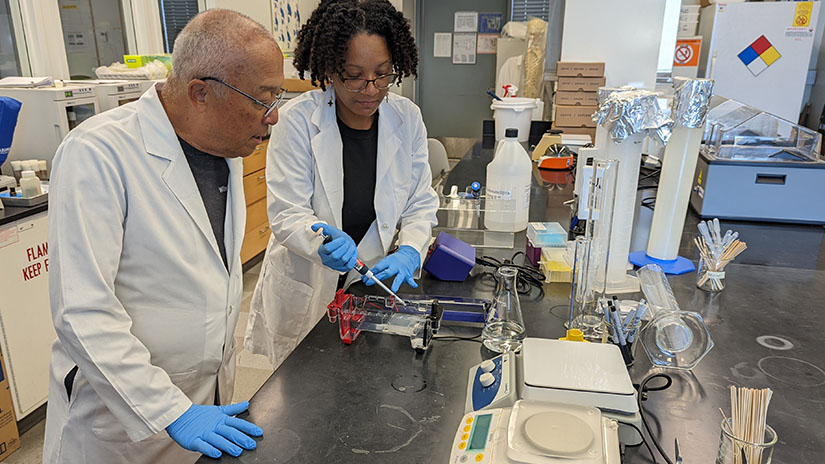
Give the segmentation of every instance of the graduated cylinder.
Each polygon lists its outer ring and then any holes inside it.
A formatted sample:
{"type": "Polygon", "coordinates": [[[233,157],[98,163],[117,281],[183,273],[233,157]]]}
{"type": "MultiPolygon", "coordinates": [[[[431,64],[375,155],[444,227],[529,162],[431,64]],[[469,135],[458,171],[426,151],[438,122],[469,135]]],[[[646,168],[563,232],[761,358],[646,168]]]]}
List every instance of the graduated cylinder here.
{"type": "MultiPolygon", "coordinates": [[[[669,273],[677,274],[693,270],[693,264],[686,259],[677,256],[697,162],[705,121],[712,93],[713,81],[706,79],[697,79],[675,78],[672,117],[674,124],[671,137],[666,145],[647,250],[646,257],[655,260],[669,273]]],[[[636,265],[642,265],[651,260],[642,258],[642,262],[631,259],[636,265]]]]}
{"type": "Polygon", "coordinates": [[[673,128],[671,137],[665,149],[649,240],[647,250],[649,256],[656,259],[669,261],[677,259],[693,178],[696,168],[703,130],[701,127],[696,128],[680,127],[673,128]]]}
{"type": "Polygon", "coordinates": [[[614,212],[610,248],[611,252],[607,262],[607,283],[609,288],[615,285],[621,286],[627,278],[627,262],[630,246],[641,157],[642,146],[646,133],[640,132],[631,135],[619,143],[612,140],[608,140],[604,154],[605,158],[619,160],[615,208],[614,212]]]}

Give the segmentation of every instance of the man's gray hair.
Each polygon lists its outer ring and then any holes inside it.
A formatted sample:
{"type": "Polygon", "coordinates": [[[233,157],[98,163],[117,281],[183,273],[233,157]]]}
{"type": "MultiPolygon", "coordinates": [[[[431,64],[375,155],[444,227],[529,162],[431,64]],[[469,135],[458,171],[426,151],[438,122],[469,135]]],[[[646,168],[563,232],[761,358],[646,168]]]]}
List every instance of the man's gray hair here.
{"type": "MultiPolygon", "coordinates": [[[[252,71],[245,67],[249,66],[245,51],[247,46],[262,40],[269,41],[277,47],[277,43],[270,33],[260,24],[245,15],[234,11],[222,9],[212,9],[200,13],[193,18],[177,36],[174,43],[172,60],[173,64],[167,85],[172,92],[182,91],[191,80],[206,77],[213,77],[228,81],[242,72],[252,71]]],[[[216,91],[222,94],[222,86],[215,86],[216,91]]]]}

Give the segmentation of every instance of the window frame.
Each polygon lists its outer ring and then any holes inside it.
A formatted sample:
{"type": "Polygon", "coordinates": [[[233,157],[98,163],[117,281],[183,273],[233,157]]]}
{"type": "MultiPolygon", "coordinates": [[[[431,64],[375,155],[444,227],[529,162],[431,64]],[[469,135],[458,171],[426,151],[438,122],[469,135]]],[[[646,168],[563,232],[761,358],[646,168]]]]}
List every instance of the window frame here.
{"type": "Polygon", "coordinates": [[[548,21],[551,7],[550,4],[550,0],[510,0],[510,12],[509,16],[511,21],[526,21],[533,16],[548,21]],[[518,10],[519,15],[515,16],[518,10]],[[538,10],[543,10],[543,12],[539,12],[538,10]]]}

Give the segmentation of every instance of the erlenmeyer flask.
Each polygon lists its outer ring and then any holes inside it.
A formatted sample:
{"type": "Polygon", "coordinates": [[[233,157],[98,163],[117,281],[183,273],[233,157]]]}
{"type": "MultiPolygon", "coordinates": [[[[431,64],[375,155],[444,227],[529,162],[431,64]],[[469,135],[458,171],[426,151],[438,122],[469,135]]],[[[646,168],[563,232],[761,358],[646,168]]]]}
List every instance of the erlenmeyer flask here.
{"type": "Polygon", "coordinates": [[[526,331],[523,320],[516,285],[517,269],[509,266],[502,266],[496,271],[497,289],[482,332],[483,345],[492,351],[500,353],[509,351],[516,352],[520,350],[526,331]]]}

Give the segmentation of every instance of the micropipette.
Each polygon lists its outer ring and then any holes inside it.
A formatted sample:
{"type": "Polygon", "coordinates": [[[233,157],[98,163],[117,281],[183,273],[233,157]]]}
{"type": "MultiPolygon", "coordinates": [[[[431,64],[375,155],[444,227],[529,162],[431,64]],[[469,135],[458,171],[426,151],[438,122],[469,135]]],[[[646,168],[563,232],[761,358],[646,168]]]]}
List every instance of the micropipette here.
{"type": "Polygon", "coordinates": [[[404,301],[382,282],[376,278],[372,272],[360,259],[356,258],[356,263],[354,267],[356,271],[370,279],[384,290],[389,294],[394,297],[395,301],[401,305],[406,307],[406,303],[404,301]]]}
{"type": "MultiPolygon", "coordinates": [[[[360,274],[367,277],[389,294],[394,297],[395,301],[402,306],[406,306],[406,302],[397,295],[381,281],[377,279],[370,269],[359,259],[356,256],[356,263],[353,269],[355,270],[360,274]]],[[[332,239],[331,235],[324,234],[324,238],[323,243],[329,243],[332,239]]],[[[315,235],[321,234],[324,228],[319,228],[315,235]]]]}

